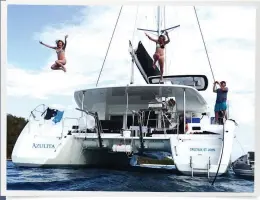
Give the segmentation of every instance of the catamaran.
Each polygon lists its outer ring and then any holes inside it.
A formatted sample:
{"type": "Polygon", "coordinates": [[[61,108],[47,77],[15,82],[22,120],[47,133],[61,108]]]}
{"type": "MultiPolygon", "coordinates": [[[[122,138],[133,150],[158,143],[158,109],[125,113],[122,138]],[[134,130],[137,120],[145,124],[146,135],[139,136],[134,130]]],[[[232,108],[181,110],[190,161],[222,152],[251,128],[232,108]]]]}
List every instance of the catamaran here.
{"type": "MultiPolygon", "coordinates": [[[[128,166],[132,155],[143,155],[145,152],[160,151],[168,152],[172,155],[177,171],[187,175],[194,175],[215,176],[224,174],[229,169],[236,124],[233,119],[222,120],[222,123],[214,123],[214,117],[211,117],[206,100],[201,96],[201,91],[205,91],[208,87],[208,78],[204,75],[169,75],[163,76],[163,83],[160,82],[160,70],[152,67],[153,60],[140,40],[137,48],[133,48],[132,42],[129,42],[129,52],[132,59],[132,74],[130,84],[121,86],[99,87],[75,91],[74,97],[78,107],[75,112],[79,112],[80,117],[76,118],[65,117],[65,113],[41,104],[32,111],[28,122],[17,140],[12,153],[12,161],[15,165],[29,167],[62,166],[60,165],[73,166],[77,165],[86,166],[92,165],[121,166],[128,166]],[[142,85],[134,85],[133,71],[135,64],[145,80],[146,84],[142,85]],[[90,127],[88,122],[90,115],[95,122],[95,127],[90,127]]],[[[161,26],[162,14],[161,6],[158,5],[157,28],[155,32],[159,35],[166,31],[180,26],[176,26],[162,30],[161,26]]]]}

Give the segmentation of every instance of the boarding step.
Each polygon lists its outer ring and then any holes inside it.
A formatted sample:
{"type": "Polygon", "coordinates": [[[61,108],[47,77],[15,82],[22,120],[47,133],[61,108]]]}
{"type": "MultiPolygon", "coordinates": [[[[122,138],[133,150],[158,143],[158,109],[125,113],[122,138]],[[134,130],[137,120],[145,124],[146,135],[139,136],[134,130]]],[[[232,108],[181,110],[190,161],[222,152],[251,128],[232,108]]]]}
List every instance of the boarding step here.
{"type": "Polygon", "coordinates": [[[202,171],[206,171],[209,179],[209,173],[211,165],[210,158],[210,156],[190,156],[190,161],[191,175],[193,178],[194,170],[204,172],[202,171]]]}

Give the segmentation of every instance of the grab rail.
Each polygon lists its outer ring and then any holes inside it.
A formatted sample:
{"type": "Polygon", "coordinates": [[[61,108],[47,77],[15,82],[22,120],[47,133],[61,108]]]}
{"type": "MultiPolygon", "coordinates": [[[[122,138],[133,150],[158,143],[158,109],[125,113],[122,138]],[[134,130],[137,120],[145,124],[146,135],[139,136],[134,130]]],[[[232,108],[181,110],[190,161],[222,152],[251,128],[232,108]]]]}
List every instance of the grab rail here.
{"type": "Polygon", "coordinates": [[[81,118],[73,118],[67,117],[63,119],[62,122],[62,130],[61,137],[63,137],[63,134],[65,125],[65,121],[68,120],[76,120],[77,121],[77,125],[79,125],[79,119],[81,118]]]}
{"type": "Polygon", "coordinates": [[[99,145],[100,148],[104,148],[103,147],[101,136],[101,125],[99,119],[98,114],[97,112],[93,112],[77,108],[76,109],[76,110],[86,113],[86,114],[94,117],[96,126],[97,133],[98,137],[99,145]]]}

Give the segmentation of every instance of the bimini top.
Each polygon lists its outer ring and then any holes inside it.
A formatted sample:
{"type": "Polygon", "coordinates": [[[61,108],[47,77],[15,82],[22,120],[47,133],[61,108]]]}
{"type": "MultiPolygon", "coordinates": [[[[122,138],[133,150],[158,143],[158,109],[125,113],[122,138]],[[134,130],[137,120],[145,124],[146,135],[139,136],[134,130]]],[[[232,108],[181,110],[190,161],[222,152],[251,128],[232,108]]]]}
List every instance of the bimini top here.
{"type": "Polygon", "coordinates": [[[134,109],[134,106],[136,106],[140,109],[146,109],[149,102],[154,101],[158,97],[174,97],[177,104],[177,111],[183,111],[184,107],[184,89],[185,91],[185,99],[186,111],[195,112],[204,112],[207,108],[207,103],[198,91],[194,88],[189,86],[177,85],[148,84],[148,85],[137,86],[137,85],[124,86],[110,87],[101,87],[83,90],[77,91],[74,93],[74,97],[77,104],[81,109],[83,103],[83,108],[89,111],[96,111],[100,110],[105,109],[104,106],[108,106],[117,107],[118,110],[120,106],[125,110],[127,102],[127,92],[128,94],[128,102],[129,108],[134,109]],[[84,102],[82,102],[83,96],[84,92],[84,102]]]}

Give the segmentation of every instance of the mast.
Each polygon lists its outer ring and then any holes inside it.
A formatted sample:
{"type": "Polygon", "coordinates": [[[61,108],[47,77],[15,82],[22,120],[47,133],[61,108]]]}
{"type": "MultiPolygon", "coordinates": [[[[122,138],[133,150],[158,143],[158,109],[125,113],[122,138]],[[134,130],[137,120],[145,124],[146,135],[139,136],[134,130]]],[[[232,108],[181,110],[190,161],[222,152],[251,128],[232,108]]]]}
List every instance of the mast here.
{"type": "MultiPolygon", "coordinates": [[[[178,27],[180,27],[180,25],[175,26],[168,28],[166,28],[166,22],[165,20],[166,16],[165,9],[165,5],[163,10],[162,11],[162,6],[157,6],[157,31],[156,31],[159,38],[159,35],[163,34],[164,32],[168,30],[172,30],[178,27]],[[164,29],[162,29],[162,22],[164,22],[164,29]]],[[[165,50],[165,54],[164,58],[165,56],[164,65],[165,73],[163,74],[167,75],[168,71],[167,61],[166,54],[166,48],[165,50]]],[[[141,30],[140,28],[139,30],[141,30]]]]}
{"type": "Polygon", "coordinates": [[[158,38],[161,33],[161,6],[158,6],[157,9],[157,30],[158,38]]]}
{"type": "MultiPolygon", "coordinates": [[[[165,31],[163,30],[162,29],[162,24],[164,21],[164,29],[166,29],[165,18],[165,5],[163,10],[162,11],[162,6],[158,6],[157,9],[157,31],[158,37],[165,31]]],[[[167,71],[166,52],[166,48],[165,50],[165,54],[164,58],[165,56],[164,65],[165,73],[163,74],[167,75],[168,69],[167,71]]]]}

